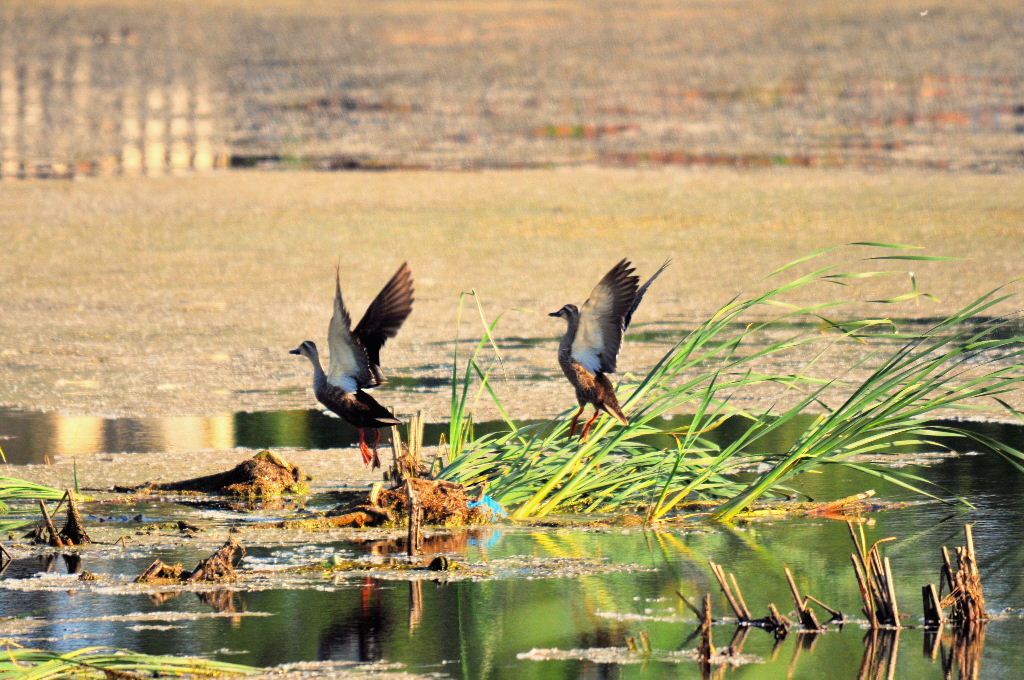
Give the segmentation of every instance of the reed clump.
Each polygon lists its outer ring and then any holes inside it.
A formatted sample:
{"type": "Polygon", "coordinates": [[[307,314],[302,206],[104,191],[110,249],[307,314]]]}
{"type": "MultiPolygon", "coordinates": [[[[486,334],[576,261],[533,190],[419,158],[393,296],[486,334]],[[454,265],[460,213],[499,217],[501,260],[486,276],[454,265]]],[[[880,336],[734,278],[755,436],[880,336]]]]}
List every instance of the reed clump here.
{"type": "MultiPolygon", "coordinates": [[[[834,465],[844,466],[936,498],[926,479],[862,459],[946,447],[942,440],[965,440],[1004,457],[1024,471],[1024,454],[1002,442],[958,426],[935,423],[936,413],[976,412],[982,402],[996,403],[1016,414],[1000,397],[1024,383],[1024,328],[1018,319],[992,316],[993,310],[1013,296],[997,288],[923,330],[903,331],[889,317],[841,319],[839,309],[849,301],[827,301],[810,305],[788,302],[788,295],[815,285],[849,285],[860,279],[896,276],[894,271],[844,271],[839,264],[828,264],[747,299],[735,298],[681,338],[638,383],[619,386],[620,400],[630,422],[624,426],[608,418],[600,419],[585,441],[570,436],[566,414],[543,425],[520,426],[508,414],[493,382],[502,358],[493,334],[501,316],[490,323],[476,299],[484,334],[463,365],[457,352],[453,360],[451,426],[439,478],[483,488],[515,518],[543,517],[553,512],[644,512],[649,523],[666,518],[692,500],[713,501],[713,517],[730,521],[762,497],[796,493],[787,484],[801,473],[834,465]],[[849,368],[867,372],[867,377],[854,384],[839,376],[820,378],[812,370],[822,357],[851,343],[868,349],[849,368]],[[508,426],[504,432],[474,437],[471,403],[485,394],[493,400],[508,426]],[[753,410],[742,406],[744,394],[776,387],[793,405],[753,410]],[[804,418],[811,423],[786,450],[774,450],[772,435],[804,418]],[[693,414],[686,428],[666,429],[662,416],[684,412],[693,414]],[[771,367],[810,354],[798,372],[773,372],[771,367]],[[719,442],[710,434],[727,422],[738,431],[733,441],[719,442]],[[670,435],[675,447],[666,449],[651,443],[651,435],[670,435]],[[759,470],[752,481],[740,480],[738,473],[759,470]]],[[[907,246],[860,243],[850,246],[870,249],[872,260],[950,260],[906,253],[907,246]]],[[[910,275],[911,290],[874,303],[889,304],[929,298],[910,275]]],[[[826,254],[822,250],[770,273],[768,281],[826,254]]]]}

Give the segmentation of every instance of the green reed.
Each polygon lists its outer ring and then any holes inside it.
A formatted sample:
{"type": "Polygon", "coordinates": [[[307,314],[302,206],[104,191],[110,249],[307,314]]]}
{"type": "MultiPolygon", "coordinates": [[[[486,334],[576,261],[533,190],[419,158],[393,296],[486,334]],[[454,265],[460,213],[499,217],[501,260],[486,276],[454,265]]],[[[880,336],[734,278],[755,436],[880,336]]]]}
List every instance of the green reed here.
{"type": "MultiPolygon", "coordinates": [[[[920,477],[851,457],[900,453],[925,445],[941,449],[936,437],[968,438],[1024,468],[1024,454],[1010,446],[957,427],[932,425],[936,413],[978,409],[986,399],[1010,408],[999,396],[1018,388],[1024,379],[1021,357],[1024,340],[1018,320],[990,318],[991,309],[1012,297],[998,290],[987,293],[924,331],[902,334],[888,318],[841,320],[825,317],[847,302],[833,301],[801,306],[785,302],[784,295],[817,283],[848,285],[857,280],[898,275],[893,271],[843,272],[833,263],[752,297],[733,299],[671,347],[640,382],[618,387],[629,426],[602,417],[585,442],[568,438],[568,411],[549,423],[520,427],[509,416],[492,384],[491,371],[501,363],[493,335],[498,320],[488,323],[477,300],[484,334],[459,375],[454,368],[450,459],[439,476],[472,485],[487,484],[490,494],[517,518],[540,517],[555,511],[591,512],[644,509],[650,521],[661,519],[691,498],[720,501],[716,516],[728,520],[765,495],[793,492],[785,485],[797,474],[828,465],[840,464],[929,495],[942,492],[920,477]],[[815,378],[811,369],[825,356],[852,342],[881,345],[850,366],[850,370],[876,366],[859,386],[839,378],[815,378]],[[507,431],[473,438],[469,400],[476,379],[476,399],[486,392],[506,418],[507,431]],[[751,410],[738,405],[746,392],[776,386],[786,395],[800,395],[791,406],[751,410]],[[786,451],[772,450],[764,444],[767,436],[809,413],[815,421],[786,451]],[[706,435],[737,415],[746,423],[742,433],[728,444],[718,443],[706,435]],[[811,354],[802,371],[792,374],[775,373],[770,366],[798,351],[811,354]],[[681,430],[665,430],[663,416],[691,412],[692,421],[681,430]],[[667,450],[648,443],[652,434],[672,435],[676,447],[667,450]],[[489,344],[497,357],[485,366],[481,354],[489,344]],[[740,472],[761,471],[753,481],[740,481],[740,472]]],[[[911,275],[911,291],[873,303],[888,304],[929,297],[911,275]]],[[[872,257],[876,260],[936,261],[950,259],[899,253],[872,257]]],[[[769,280],[834,249],[808,255],[769,274],[769,280]]],[[[891,244],[857,243],[875,249],[905,249],[891,244]]]]}
{"type": "Polygon", "coordinates": [[[60,500],[64,495],[66,491],[12,477],[0,476],[0,514],[10,512],[9,501],[60,500]]]}

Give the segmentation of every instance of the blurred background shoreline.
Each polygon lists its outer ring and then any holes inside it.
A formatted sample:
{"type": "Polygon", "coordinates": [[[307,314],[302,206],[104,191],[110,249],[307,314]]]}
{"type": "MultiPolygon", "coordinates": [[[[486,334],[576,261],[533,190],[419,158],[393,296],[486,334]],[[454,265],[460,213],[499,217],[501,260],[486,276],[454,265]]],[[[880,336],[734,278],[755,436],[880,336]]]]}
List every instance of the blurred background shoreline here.
{"type": "Polygon", "coordinates": [[[732,0],[684,4],[658,1],[396,2],[168,2],[143,6],[126,0],[0,2],[0,176],[7,178],[126,174],[158,175],[224,167],[265,167],[337,170],[531,168],[581,165],[784,166],[880,168],[901,167],[989,172],[1021,171],[1024,164],[1024,18],[1013,0],[973,3],[957,0],[933,7],[917,2],[871,0],[852,4],[801,0],[779,3],[732,0]]]}

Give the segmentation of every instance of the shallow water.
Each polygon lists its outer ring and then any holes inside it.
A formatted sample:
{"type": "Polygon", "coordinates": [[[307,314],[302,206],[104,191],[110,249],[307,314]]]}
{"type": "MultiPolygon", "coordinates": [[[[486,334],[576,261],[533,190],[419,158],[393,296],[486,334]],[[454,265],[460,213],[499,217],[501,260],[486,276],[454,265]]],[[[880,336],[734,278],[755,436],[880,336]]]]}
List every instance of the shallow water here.
{"type": "MultiPolygon", "coordinates": [[[[359,441],[358,430],[342,420],[319,410],[243,412],[210,417],[167,417],[111,418],[65,415],[0,408],[0,445],[8,462],[14,464],[44,463],[58,456],[86,456],[92,454],[131,452],[136,453],[159,452],[174,453],[241,448],[258,449],[282,447],[305,449],[322,449],[355,446],[359,441]]],[[[765,450],[784,450],[813,420],[813,415],[795,419],[763,439],[765,450]]],[[[998,423],[957,423],[960,427],[971,427],[999,440],[1024,442],[1024,428],[998,423]]],[[[745,429],[745,420],[736,417],[708,436],[722,442],[733,440],[745,429]]],[[[435,442],[448,433],[448,423],[425,423],[424,442],[435,442]]],[[[505,430],[503,421],[487,421],[473,424],[477,435],[505,430]]],[[[665,429],[685,427],[689,420],[687,415],[665,419],[665,429]]],[[[672,437],[651,438],[654,445],[673,448],[672,437]]],[[[945,444],[955,451],[971,450],[963,443],[948,440],[945,444]]],[[[524,425],[543,421],[519,421],[524,425]]]]}
{"type": "MultiPolygon", "coordinates": [[[[88,644],[112,644],[146,652],[199,654],[263,666],[302,660],[385,661],[403,663],[413,672],[472,678],[697,677],[700,669],[691,661],[606,664],[583,660],[534,660],[518,656],[536,649],[623,648],[626,638],[647,631],[655,651],[693,649],[694,617],[677,603],[676,588],[694,601],[711,591],[717,617],[728,613],[706,564],[710,558],[736,574],[754,615],[763,615],[770,600],[784,612],[794,609],[782,569],[792,567],[801,589],[844,611],[856,621],[815,638],[793,634],[779,644],[762,630],[752,630],[743,649],[764,661],[724,672],[737,678],[857,678],[865,654],[856,587],[849,563],[850,542],[844,522],[806,518],[743,524],[734,527],[694,525],[653,532],[613,527],[488,527],[446,536],[427,549],[448,551],[455,561],[476,565],[490,574],[478,581],[397,573],[248,577],[219,591],[160,593],[155,587],[141,592],[110,583],[109,576],[139,574],[154,557],[191,566],[210,551],[175,539],[156,549],[97,547],[86,550],[81,560],[34,557],[17,561],[0,581],[0,616],[36,616],[46,623],[15,638],[21,642],[70,650],[88,644]],[[105,575],[103,582],[82,583],[67,572],[82,569],[105,575]]],[[[1019,577],[1024,551],[1018,539],[1024,508],[1024,477],[991,456],[964,456],[942,462],[925,472],[930,478],[974,500],[976,510],[930,503],[876,513],[867,520],[869,538],[898,537],[886,550],[896,575],[901,608],[918,624],[921,585],[938,580],[939,546],[962,544],[964,523],[974,524],[989,611],[1002,613],[987,626],[981,678],[1018,678],[1019,640],[1024,633],[1024,590],[1019,577]]],[[[345,557],[400,552],[399,543],[319,540],[307,533],[308,543],[252,547],[241,566],[256,571],[316,562],[335,554],[345,557]]],[[[109,517],[130,529],[171,516],[223,525],[249,516],[163,503],[145,507],[138,522],[116,506],[89,506],[90,522],[109,517]]],[[[925,652],[925,633],[918,629],[901,632],[894,677],[942,678],[942,664],[925,652]]],[[[907,495],[849,472],[799,480],[808,493],[846,494],[874,486],[890,498],[907,495]]],[[[734,628],[715,626],[715,643],[727,645],[734,628]]],[[[260,532],[243,529],[242,542],[259,543],[260,532]]],[[[312,505],[330,505],[327,495],[312,499],[312,505]]]]}

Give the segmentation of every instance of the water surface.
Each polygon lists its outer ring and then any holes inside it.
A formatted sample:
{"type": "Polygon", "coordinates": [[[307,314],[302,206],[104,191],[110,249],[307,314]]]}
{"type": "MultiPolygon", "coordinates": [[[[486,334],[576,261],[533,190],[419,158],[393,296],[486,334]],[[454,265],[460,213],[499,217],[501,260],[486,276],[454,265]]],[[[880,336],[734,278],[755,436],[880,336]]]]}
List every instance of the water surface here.
{"type": "MultiPolygon", "coordinates": [[[[46,591],[13,589],[0,596],[0,616],[38,616],[49,622],[36,635],[50,638],[46,645],[67,650],[87,644],[114,644],[146,652],[199,654],[264,666],[304,659],[402,662],[412,671],[468,678],[658,678],[699,677],[698,666],[653,660],[642,664],[599,664],[588,661],[535,661],[518,657],[531,649],[621,647],[627,637],[647,631],[656,651],[695,648],[693,617],[677,601],[675,589],[694,600],[711,591],[717,617],[728,613],[706,563],[711,558],[736,574],[754,615],[763,615],[770,600],[786,613],[794,608],[781,570],[792,567],[803,590],[846,612],[854,621],[815,638],[793,634],[781,643],[759,629],[750,632],[743,649],[764,662],[726,670],[724,675],[760,680],[779,677],[857,679],[865,654],[856,587],[848,560],[851,546],[844,522],[806,518],[725,526],[679,526],[656,532],[625,528],[493,526],[457,533],[427,548],[447,551],[459,562],[498,565],[508,558],[540,559],[564,567],[573,560],[628,565],[622,572],[554,575],[532,567],[497,569],[498,579],[447,582],[442,573],[433,581],[384,580],[357,574],[334,579],[315,577],[289,588],[229,586],[219,593],[182,593],[164,598],[153,592],[120,594],[82,584],[64,573],[82,568],[102,574],[137,574],[155,557],[190,565],[205,555],[188,545],[156,550],[101,551],[103,556],[36,558],[15,563],[0,584],[50,582],[60,586],[46,591]],[[90,619],[147,613],[156,619],[90,619]],[[204,615],[196,620],[173,620],[177,612],[204,615]]],[[[870,538],[898,537],[887,549],[898,581],[898,598],[911,626],[919,623],[921,585],[937,582],[941,547],[962,544],[964,523],[974,523],[988,607],[997,617],[987,627],[981,678],[1019,678],[1019,640],[1024,633],[1024,590],[1018,574],[1024,551],[1018,538],[1024,511],[1024,477],[991,456],[964,456],[942,462],[926,472],[931,479],[973,499],[976,510],[930,502],[878,513],[867,519],[870,538]]],[[[320,542],[310,533],[308,544],[252,548],[242,566],[253,568],[318,561],[333,554],[351,556],[402,550],[400,545],[346,541],[320,542]]],[[[931,658],[931,642],[919,628],[901,632],[893,677],[943,678],[942,663],[931,658]]],[[[888,497],[907,496],[852,473],[830,474],[799,480],[809,493],[839,495],[876,487],[888,497]]],[[[151,514],[187,517],[196,509],[160,505],[151,514]]],[[[734,632],[730,626],[715,626],[716,645],[725,645],[734,632]]],[[[92,507],[92,511],[120,517],[115,506],[92,507]]]]}

